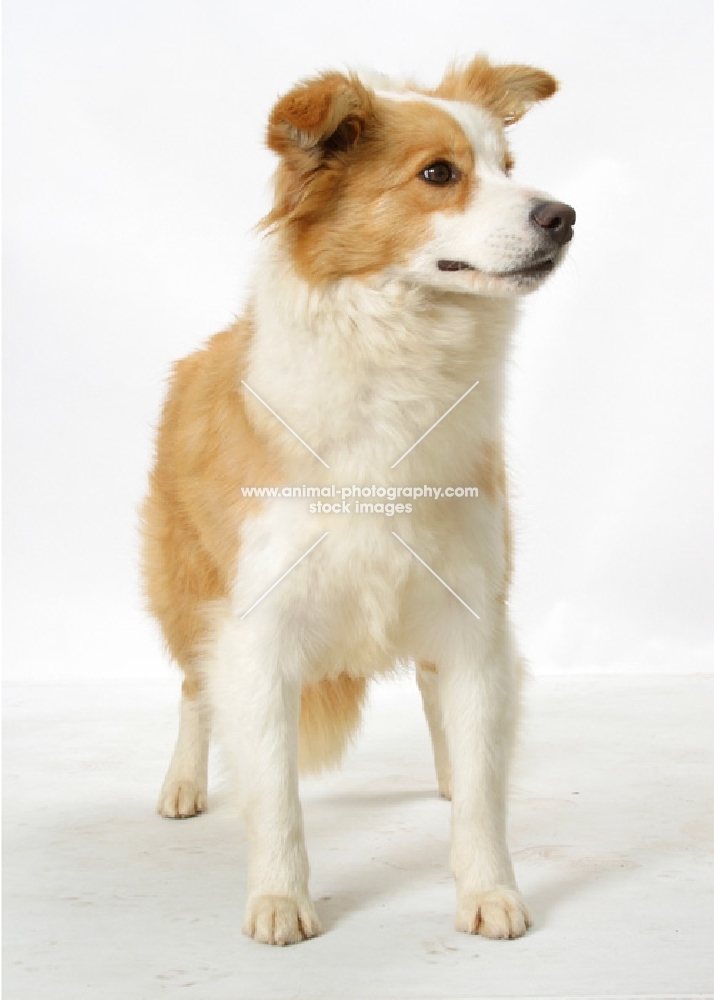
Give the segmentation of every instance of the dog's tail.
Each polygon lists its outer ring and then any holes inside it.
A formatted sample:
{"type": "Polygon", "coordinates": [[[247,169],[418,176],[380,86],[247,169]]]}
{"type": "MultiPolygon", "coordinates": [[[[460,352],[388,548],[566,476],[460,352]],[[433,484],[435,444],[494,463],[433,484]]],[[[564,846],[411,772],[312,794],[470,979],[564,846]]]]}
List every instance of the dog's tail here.
{"type": "Polygon", "coordinates": [[[349,743],[358,730],[362,707],[366,696],[367,684],[365,678],[354,678],[342,673],[334,680],[324,679],[315,684],[304,687],[302,691],[299,734],[299,769],[302,774],[313,773],[338,766],[349,743]]]}

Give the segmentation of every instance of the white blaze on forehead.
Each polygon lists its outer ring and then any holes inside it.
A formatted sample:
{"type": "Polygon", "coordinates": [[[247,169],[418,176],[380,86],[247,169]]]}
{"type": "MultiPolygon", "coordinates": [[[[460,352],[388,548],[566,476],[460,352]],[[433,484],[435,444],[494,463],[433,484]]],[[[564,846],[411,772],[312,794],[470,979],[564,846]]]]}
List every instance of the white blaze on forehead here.
{"type": "Polygon", "coordinates": [[[429,214],[429,234],[404,263],[394,265],[391,273],[423,284],[440,288],[449,287],[478,294],[496,295],[504,293],[500,277],[528,265],[539,250],[539,233],[530,221],[530,208],[536,193],[515,183],[504,171],[503,162],[507,147],[502,124],[487,109],[471,102],[450,100],[427,95],[413,89],[410,84],[374,77],[364,81],[380,100],[436,108],[458,127],[473,150],[475,165],[475,182],[469,201],[458,211],[434,211],[429,214]],[[469,269],[442,270],[439,266],[440,260],[467,264],[469,269]]]}
{"type": "Polygon", "coordinates": [[[430,234],[403,265],[397,266],[396,273],[438,287],[452,287],[490,294],[498,294],[497,276],[516,270],[526,264],[537,250],[537,234],[530,222],[530,204],[535,193],[514,183],[503,171],[503,158],[507,148],[502,126],[487,110],[469,102],[446,100],[405,89],[399,90],[375,88],[377,98],[415,105],[421,103],[438,109],[458,126],[473,149],[475,161],[475,186],[468,203],[458,212],[433,211],[430,215],[430,234]],[[470,270],[443,271],[437,266],[440,260],[466,263],[470,270]]]}
{"type": "Polygon", "coordinates": [[[445,113],[459,125],[472,146],[477,166],[477,171],[495,170],[499,175],[502,171],[502,160],[505,150],[505,142],[492,117],[483,109],[474,104],[437,98],[406,90],[387,90],[377,89],[375,94],[380,98],[401,102],[421,102],[437,108],[445,113]]]}

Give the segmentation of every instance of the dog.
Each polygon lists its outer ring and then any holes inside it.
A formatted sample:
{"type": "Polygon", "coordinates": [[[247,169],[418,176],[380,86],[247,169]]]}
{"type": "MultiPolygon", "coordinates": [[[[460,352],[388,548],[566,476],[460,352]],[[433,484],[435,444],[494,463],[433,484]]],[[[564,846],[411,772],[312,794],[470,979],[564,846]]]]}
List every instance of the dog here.
{"type": "Polygon", "coordinates": [[[268,120],[267,145],[278,157],[272,208],[265,219],[250,303],[243,317],[175,367],[160,423],[149,491],[143,510],[143,568],[150,609],[159,621],[169,650],[184,672],[178,739],[157,806],[164,817],[191,817],[207,808],[207,753],[212,726],[229,766],[248,829],[249,870],[244,932],[260,942],[283,945],[314,937],[321,929],[308,889],[308,865],[298,787],[298,773],[335,766],[357,730],[369,679],[413,662],[433,745],[439,791],[452,802],[451,865],[457,888],[456,929],[499,939],[524,935],[531,921],[516,884],[505,836],[508,770],[518,711],[521,663],[512,634],[507,604],[512,555],[502,429],[505,369],[520,298],[540,286],[562,260],[576,220],[572,207],[514,182],[506,129],[558,88],[552,75],[525,65],[494,65],[481,56],[451,68],[433,90],[368,74],[329,72],[301,82],[277,102],[268,120]]]}

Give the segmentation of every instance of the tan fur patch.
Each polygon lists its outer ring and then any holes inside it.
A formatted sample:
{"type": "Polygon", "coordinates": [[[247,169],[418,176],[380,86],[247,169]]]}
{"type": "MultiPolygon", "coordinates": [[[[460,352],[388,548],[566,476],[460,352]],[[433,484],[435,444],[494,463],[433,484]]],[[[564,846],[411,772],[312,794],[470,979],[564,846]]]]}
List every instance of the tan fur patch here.
{"type": "Polygon", "coordinates": [[[202,686],[200,677],[194,674],[187,674],[182,683],[182,697],[189,701],[193,701],[198,698],[202,690],[202,686]]]}
{"type": "MultiPolygon", "coordinates": [[[[372,115],[372,100],[369,92],[354,75],[348,76],[336,72],[326,73],[298,85],[275,105],[269,119],[267,134],[267,145],[280,155],[296,156],[295,146],[302,150],[315,151],[318,146],[335,134],[345,121],[351,121],[357,131],[372,115]]],[[[352,138],[357,136],[353,130],[352,138]]]]}
{"type": "Polygon", "coordinates": [[[342,673],[334,680],[324,679],[303,689],[301,699],[298,763],[301,773],[314,773],[325,768],[336,766],[340,761],[349,742],[356,732],[361,718],[361,712],[368,684],[364,678],[355,678],[342,673]]]}
{"type": "Polygon", "coordinates": [[[474,472],[475,485],[479,488],[479,495],[494,501],[499,495],[501,484],[499,470],[502,465],[502,447],[498,441],[484,442],[480,447],[479,453],[474,472]]]}
{"type": "MultiPolygon", "coordinates": [[[[300,276],[316,284],[343,276],[362,276],[378,272],[390,264],[403,262],[429,235],[431,213],[463,211],[476,185],[473,149],[460,124],[440,109],[419,100],[399,102],[378,98],[362,99],[360,118],[352,103],[347,121],[354,122],[348,150],[325,148],[315,141],[319,128],[300,133],[286,149],[284,105],[292,108],[296,98],[287,95],[272,116],[283,122],[279,140],[274,137],[275,125],[269,135],[270,147],[282,152],[283,159],[277,173],[275,206],[263,226],[281,228],[285,233],[300,276]],[[419,175],[428,165],[444,159],[457,168],[457,179],[443,186],[428,183],[419,175]],[[300,141],[314,143],[307,149],[300,141]]],[[[323,87],[330,81],[335,90],[334,102],[345,105],[345,78],[333,75],[320,79],[323,87]]],[[[335,112],[325,110],[323,91],[319,91],[320,119],[335,124],[335,112]]],[[[294,113],[294,121],[304,121],[294,113]]],[[[296,95],[305,98],[301,88],[296,95]]]]}
{"type": "Polygon", "coordinates": [[[433,95],[447,99],[473,102],[490,111],[506,125],[512,124],[520,119],[534,103],[552,96],[557,91],[558,83],[550,74],[530,66],[517,64],[493,65],[484,57],[478,56],[464,67],[454,66],[448,70],[439,86],[433,91],[433,95]]]}
{"type": "Polygon", "coordinates": [[[234,574],[240,524],[246,516],[257,511],[260,500],[242,497],[241,485],[272,484],[279,480],[279,469],[265,457],[271,453],[247,417],[240,379],[252,330],[247,320],[212,338],[205,348],[176,363],[158,431],[155,463],[150,478],[150,490],[143,509],[143,571],[150,609],[160,622],[169,650],[190,677],[189,692],[196,681],[192,665],[206,628],[203,613],[204,605],[226,595],[234,574]]]}
{"type": "Polygon", "coordinates": [[[357,78],[336,73],[327,73],[299,84],[276,104],[270,116],[266,139],[268,147],[280,156],[281,160],[275,179],[274,205],[270,213],[261,223],[263,229],[294,218],[310,214],[314,206],[329,198],[339,179],[343,163],[340,153],[354,145],[357,138],[374,117],[371,95],[357,78]]]}

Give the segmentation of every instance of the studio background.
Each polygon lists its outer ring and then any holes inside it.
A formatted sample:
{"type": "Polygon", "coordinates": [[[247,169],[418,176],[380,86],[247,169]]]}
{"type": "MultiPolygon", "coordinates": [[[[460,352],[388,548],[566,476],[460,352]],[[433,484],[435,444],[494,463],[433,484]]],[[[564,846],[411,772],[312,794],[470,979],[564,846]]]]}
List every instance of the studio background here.
{"type": "Polygon", "coordinates": [[[714,471],[712,409],[712,12],[710,0],[528,0],[225,2],[221,0],[8,0],[4,5],[4,790],[4,986],[14,1000],[182,996],[205,1000],[434,1000],[494,996],[711,996],[711,712],[714,471]],[[268,208],[273,159],[263,147],[265,120],[277,96],[319,69],[366,66],[436,84],[450,59],[477,54],[540,66],[560,78],[562,90],[512,129],[517,179],[576,206],[576,234],[563,268],[524,304],[511,370],[507,439],[517,537],[513,615],[531,671],[512,786],[509,837],[519,883],[534,917],[534,929],[516,943],[492,942],[454,932],[454,885],[448,869],[449,807],[438,797],[426,727],[413,678],[376,686],[362,733],[340,771],[302,784],[313,898],[326,934],[294,949],[268,949],[240,936],[246,853],[213,757],[207,815],[179,824],[156,816],[155,802],[175,737],[179,681],[143,608],[138,569],[138,514],[152,458],[154,432],[171,364],[231,321],[249,297],[256,223],[268,208]]]}

